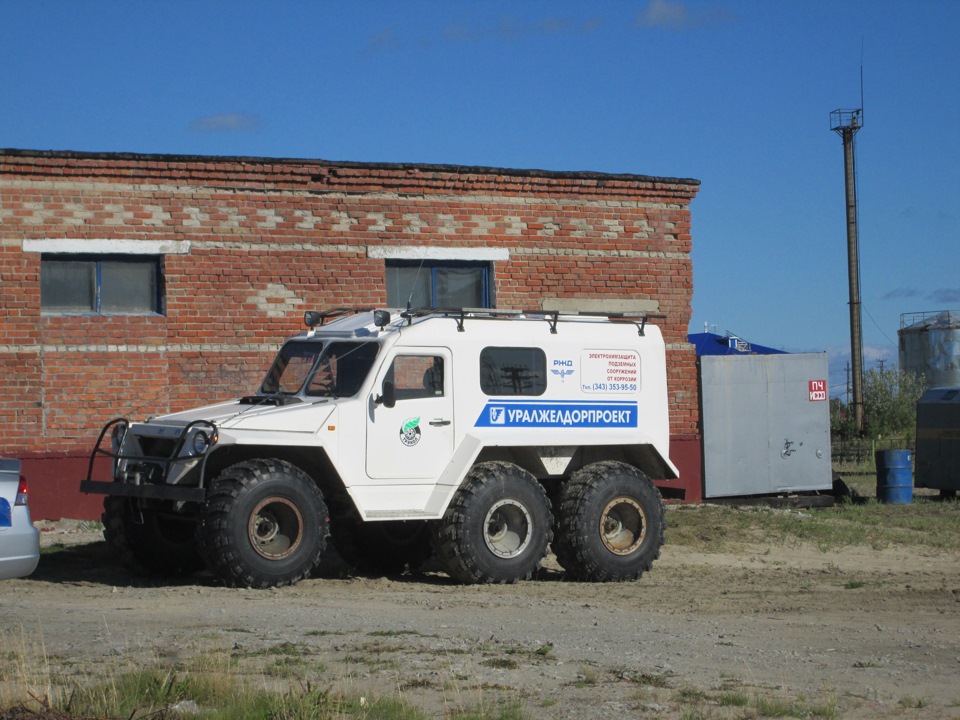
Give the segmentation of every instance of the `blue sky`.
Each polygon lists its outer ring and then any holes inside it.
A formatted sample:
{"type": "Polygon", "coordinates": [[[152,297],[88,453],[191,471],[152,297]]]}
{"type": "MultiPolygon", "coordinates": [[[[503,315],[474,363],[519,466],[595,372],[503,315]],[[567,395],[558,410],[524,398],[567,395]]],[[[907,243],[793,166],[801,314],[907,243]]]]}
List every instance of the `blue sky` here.
{"type": "Polygon", "coordinates": [[[692,206],[695,286],[691,331],[715,330],[791,351],[829,351],[832,393],[841,392],[850,351],[842,143],[829,126],[832,109],[859,107],[863,66],[864,125],[857,137],[861,282],[866,367],[882,357],[895,364],[900,313],[960,308],[960,79],[960,0],[769,0],[643,0],[614,2],[292,1],[6,0],[0,3],[0,148],[317,158],[331,160],[437,163],[690,177],[703,183],[692,206]]]}

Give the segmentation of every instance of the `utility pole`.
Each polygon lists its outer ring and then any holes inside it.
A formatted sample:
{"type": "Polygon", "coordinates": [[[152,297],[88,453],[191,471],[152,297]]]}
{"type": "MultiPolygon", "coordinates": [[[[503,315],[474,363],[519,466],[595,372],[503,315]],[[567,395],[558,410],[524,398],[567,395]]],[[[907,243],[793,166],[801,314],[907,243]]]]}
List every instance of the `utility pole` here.
{"type": "Polygon", "coordinates": [[[846,378],[845,403],[848,407],[850,403],[851,385],[851,378],[850,373],[851,369],[849,361],[845,366],[846,378]]]}
{"type": "Polygon", "coordinates": [[[859,278],[859,257],[857,227],[857,206],[854,137],[862,126],[862,109],[846,110],[837,110],[831,112],[831,129],[839,134],[843,140],[844,158],[848,263],[852,375],[853,407],[857,433],[862,436],[864,427],[862,386],[863,372],[861,312],[859,278]]]}

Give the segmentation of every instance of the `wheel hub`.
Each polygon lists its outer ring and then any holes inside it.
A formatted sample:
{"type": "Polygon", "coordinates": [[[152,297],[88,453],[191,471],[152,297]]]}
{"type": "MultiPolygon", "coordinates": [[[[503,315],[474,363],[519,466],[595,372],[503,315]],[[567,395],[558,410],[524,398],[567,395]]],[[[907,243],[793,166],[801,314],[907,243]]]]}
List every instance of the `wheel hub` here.
{"type": "Polygon", "coordinates": [[[248,526],[248,535],[251,545],[258,554],[269,560],[281,560],[293,554],[301,544],[303,536],[303,517],[298,507],[287,498],[279,497],[269,497],[259,502],[251,514],[248,526]]]}
{"type": "Polygon", "coordinates": [[[504,558],[510,558],[515,557],[522,553],[530,543],[532,521],[529,513],[525,507],[512,499],[504,499],[493,505],[486,515],[484,526],[484,540],[489,550],[499,557],[504,558]]]}
{"type": "Polygon", "coordinates": [[[640,504],[630,497],[618,497],[608,503],[601,515],[599,527],[601,540],[606,548],[611,552],[617,555],[628,555],[639,548],[646,536],[646,524],[645,514],[640,504]]]}

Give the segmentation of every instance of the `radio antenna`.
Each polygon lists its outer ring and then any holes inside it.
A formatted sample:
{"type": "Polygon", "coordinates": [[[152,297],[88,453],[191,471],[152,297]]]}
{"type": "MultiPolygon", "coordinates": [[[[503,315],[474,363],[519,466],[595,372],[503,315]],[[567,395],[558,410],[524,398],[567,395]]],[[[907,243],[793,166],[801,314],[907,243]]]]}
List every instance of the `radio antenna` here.
{"type": "Polygon", "coordinates": [[[406,310],[408,311],[411,309],[412,297],[416,289],[419,276],[424,264],[425,259],[425,255],[422,256],[413,282],[411,288],[406,304],[406,310]]]}
{"type": "Polygon", "coordinates": [[[864,55],[864,35],[861,38],[861,52],[860,75],[860,99],[861,125],[862,123],[862,117],[864,109],[864,65],[863,61],[864,55]]]}

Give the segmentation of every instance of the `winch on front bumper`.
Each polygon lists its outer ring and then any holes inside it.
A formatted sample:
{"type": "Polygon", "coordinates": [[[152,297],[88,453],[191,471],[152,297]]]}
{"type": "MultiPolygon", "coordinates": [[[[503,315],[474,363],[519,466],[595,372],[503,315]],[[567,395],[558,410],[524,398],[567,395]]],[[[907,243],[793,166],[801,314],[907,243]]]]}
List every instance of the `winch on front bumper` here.
{"type": "Polygon", "coordinates": [[[182,427],[145,423],[132,424],[125,418],[117,418],[107,423],[102,430],[91,454],[86,480],[81,481],[80,491],[87,493],[186,502],[203,502],[206,491],[203,485],[203,469],[210,450],[217,442],[218,430],[214,424],[205,420],[196,420],[182,427]],[[96,462],[99,457],[110,457],[112,481],[92,480],[96,462]],[[104,442],[109,433],[110,448],[104,447],[104,442]]]}

